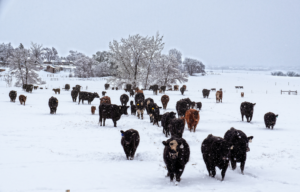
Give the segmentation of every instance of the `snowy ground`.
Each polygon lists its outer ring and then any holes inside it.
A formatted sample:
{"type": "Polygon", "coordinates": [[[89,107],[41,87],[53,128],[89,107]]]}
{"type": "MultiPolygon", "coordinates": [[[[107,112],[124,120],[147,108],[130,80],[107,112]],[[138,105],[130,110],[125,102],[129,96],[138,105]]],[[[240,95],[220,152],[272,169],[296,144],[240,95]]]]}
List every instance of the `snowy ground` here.
{"type": "MultiPolygon", "coordinates": [[[[300,105],[299,100],[299,95],[280,94],[280,90],[300,90],[300,78],[280,77],[271,77],[268,72],[225,71],[219,75],[201,76],[190,77],[187,86],[187,91],[183,97],[178,91],[166,92],[170,97],[170,101],[166,110],[160,112],[175,111],[175,104],[179,99],[188,97],[193,101],[201,101],[203,105],[200,115],[200,122],[195,133],[190,133],[186,128],[183,136],[187,141],[191,149],[190,161],[186,166],[179,186],[175,186],[165,176],[167,172],[162,158],[163,148],[162,141],[167,140],[162,133],[162,127],[150,125],[148,114],[142,121],[131,115],[122,117],[117,123],[117,128],[113,128],[113,123],[109,118],[104,128],[98,125],[98,108],[95,115],[91,115],[90,109],[91,105],[83,104],[73,103],[69,91],[61,91],[61,95],[55,95],[51,88],[61,87],[65,84],[88,86],[88,91],[101,93],[104,89],[105,80],[86,81],[59,77],[63,74],[55,75],[60,81],[51,81],[46,72],[40,72],[44,80],[47,80],[48,90],[34,90],[32,94],[24,92],[21,88],[11,87],[7,88],[4,81],[0,81],[0,115],[1,119],[0,136],[0,192],[31,191],[29,192],[43,191],[62,192],[69,188],[72,192],[121,191],[183,191],[249,191],[253,192],[278,191],[284,190],[291,192],[300,190],[299,178],[300,164],[300,131],[299,127],[300,121],[298,109],[300,105]],[[233,172],[230,167],[226,173],[225,179],[222,183],[219,169],[215,178],[209,178],[200,149],[201,142],[210,134],[223,137],[226,131],[232,127],[242,130],[249,136],[255,136],[251,144],[245,168],[245,175],[241,174],[239,167],[233,172]],[[127,161],[120,143],[121,137],[120,130],[126,130],[132,128],[139,130],[141,140],[134,161],[127,161]],[[239,108],[242,101],[256,102],[252,123],[242,122],[239,108]],[[201,90],[205,88],[223,88],[223,103],[216,105],[214,92],[211,93],[209,99],[203,99],[201,90]],[[263,118],[264,114],[270,111],[280,115],[273,131],[265,128],[263,118]],[[16,90],[18,95],[23,94],[27,96],[26,106],[21,106],[17,98],[16,103],[11,103],[8,94],[10,90],[16,90]],[[56,115],[49,115],[48,99],[52,96],[57,96],[59,104],[56,115]],[[234,86],[244,86],[245,97],[241,98],[240,94],[241,90],[236,90],[234,86]]],[[[112,103],[120,104],[119,97],[124,91],[107,90],[107,95],[111,97],[112,103]]],[[[152,97],[160,107],[161,94],[154,96],[151,91],[145,91],[145,97],[152,97]]],[[[92,105],[99,106],[99,99],[95,99],[92,105]]]]}

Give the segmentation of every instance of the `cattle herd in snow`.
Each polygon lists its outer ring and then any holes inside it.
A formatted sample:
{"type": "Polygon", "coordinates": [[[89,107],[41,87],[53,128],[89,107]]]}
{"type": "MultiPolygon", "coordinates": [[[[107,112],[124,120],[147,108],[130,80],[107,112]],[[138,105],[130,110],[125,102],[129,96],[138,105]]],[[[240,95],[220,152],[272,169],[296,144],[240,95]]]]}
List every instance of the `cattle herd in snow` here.
{"type": "MultiPolygon", "coordinates": [[[[194,102],[187,98],[177,101],[176,106],[176,112],[168,112],[160,114],[161,107],[156,104],[152,98],[145,98],[143,91],[137,87],[133,88],[132,84],[127,84],[124,90],[130,94],[122,94],[120,98],[121,105],[111,104],[111,100],[109,96],[105,96],[106,91],[101,92],[103,97],[99,97],[98,93],[86,92],[81,91],[81,86],[77,85],[72,88],[71,95],[73,102],[76,102],[78,96],[78,104],[87,100],[89,105],[96,98],[100,98],[99,113],[99,122],[100,126],[105,126],[106,119],[112,119],[115,128],[122,115],[128,115],[127,110],[130,106],[127,106],[130,97],[134,95],[134,101],[130,101],[131,115],[135,115],[142,120],[145,109],[150,118],[150,123],[158,126],[161,121],[162,131],[166,138],[172,137],[162,142],[164,146],[163,157],[168,172],[167,174],[172,182],[175,177],[176,183],[180,182],[182,174],[186,164],[189,160],[190,152],[189,145],[183,137],[185,124],[187,124],[189,132],[195,132],[200,119],[199,111],[202,109],[202,102],[194,102]]],[[[230,161],[232,169],[236,169],[236,163],[239,162],[241,171],[243,174],[246,160],[246,153],[250,151],[248,144],[252,141],[253,136],[248,137],[243,131],[232,128],[225,133],[223,138],[209,134],[202,143],[201,150],[203,157],[209,176],[214,177],[216,174],[215,166],[221,169],[222,181],[224,178],[230,161]]],[[[127,159],[133,159],[140,142],[140,137],[138,131],[133,129],[125,131],[121,130],[122,137],[121,142],[127,159]]],[[[243,102],[240,106],[240,110],[243,122],[245,116],[248,123],[252,121],[255,103],[243,102]]],[[[170,99],[168,95],[165,96],[166,86],[151,85],[149,90],[152,90],[155,96],[158,92],[164,94],[161,98],[163,109],[167,109],[168,103],[170,99]]],[[[265,114],[264,119],[266,128],[273,129],[278,116],[271,112],[265,114]]],[[[56,114],[59,100],[55,97],[51,97],[48,103],[50,110],[50,114],[56,114]]],[[[223,93],[221,88],[216,94],[216,103],[222,103],[223,93]]],[[[214,88],[210,90],[204,88],[202,92],[204,98],[208,98],[211,91],[217,91],[214,88]]],[[[15,102],[17,95],[17,91],[12,90],[9,94],[11,102],[15,102]]],[[[24,84],[22,89],[31,94],[33,86],[24,84]]],[[[23,95],[19,95],[20,105],[25,104],[27,97],[23,95]]],[[[187,88],[184,84],[180,89],[182,96],[187,88]]],[[[91,113],[95,115],[96,106],[91,106],[91,113]]],[[[179,91],[179,86],[174,84],[174,91],[179,91]]],[[[63,89],[68,90],[71,88],[67,83],[63,89]]],[[[110,89],[110,84],[105,84],[105,90],[110,89]]],[[[53,89],[54,92],[60,94],[60,89],[53,89]]],[[[112,90],[118,90],[118,87],[111,87],[112,90]]],[[[244,97],[243,91],[240,97],[244,97]]],[[[35,90],[39,86],[34,86],[35,90]]],[[[172,88],[167,89],[172,91],[172,88]]]]}

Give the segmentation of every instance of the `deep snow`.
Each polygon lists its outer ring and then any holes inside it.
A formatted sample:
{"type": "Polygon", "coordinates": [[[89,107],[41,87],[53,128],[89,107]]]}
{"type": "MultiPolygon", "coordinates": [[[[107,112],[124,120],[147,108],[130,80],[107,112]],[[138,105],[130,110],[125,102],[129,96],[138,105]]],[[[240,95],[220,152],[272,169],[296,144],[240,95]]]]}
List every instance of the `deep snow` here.
{"type": "MultiPolygon", "coordinates": [[[[120,191],[151,191],[155,190],[166,191],[244,191],[258,192],[273,191],[299,191],[300,152],[299,137],[300,139],[299,95],[280,94],[280,90],[299,90],[300,79],[295,77],[273,77],[267,72],[225,71],[219,75],[195,76],[189,78],[189,82],[185,83],[188,89],[183,97],[179,91],[165,91],[171,97],[166,111],[161,109],[161,114],[168,111],[175,111],[176,102],[180,99],[188,97],[193,101],[202,102],[203,106],[200,112],[200,122],[195,133],[190,133],[186,127],[183,136],[190,146],[191,150],[190,160],[186,166],[179,186],[175,186],[165,177],[167,173],[162,155],[164,146],[161,142],[167,139],[162,132],[162,127],[153,126],[149,120],[149,116],[145,115],[142,121],[131,115],[123,115],[117,123],[117,128],[113,128],[113,123],[110,119],[106,120],[106,126],[101,128],[98,124],[99,118],[98,113],[99,99],[93,100],[92,105],[73,103],[69,91],[62,90],[60,95],[55,95],[51,88],[61,88],[68,82],[72,87],[79,83],[85,89],[88,85],[88,91],[101,93],[104,89],[105,80],[94,79],[85,81],[74,78],[60,78],[63,73],[56,75],[59,81],[51,81],[46,72],[40,72],[50,89],[34,90],[32,94],[24,92],[21,88],[6,86],[4,81],[0,81],[0,115],[1,119],[0,138],[0,192],[32,191],[47,191],[60,192],[69,189],[73,192],[120,191]],[[241,174],[239,164],[235,171],[228,168],[224,181],[220,181],[221,177],[218,167],[216,178],[209,178],[201,153],[200,147],[203,140],[209,134],[223,137],[226,131],[232,127],[242,130],[249,136],[254,136],[253,142],[249,146],[251,150],[248,154],[245,169],[245,175],[241,174]],[[121,144],[121,135],[120,130],[126,130],[131,128],[138,130],[140,135],[141,141],[133,161],[126,160],[121,144]],[[239,108],[242,101],[256,102],[252,123],[242,122],[239,108]],[[215,92],[211,92],[209,99],[202,99],[202,88],[223,88],[223,103],[215,103],[215,92]],[[263,118],[264,114],[270,111],[280,115],[273,130],[266,129],[263,118]],[[18,95],[23,94],[27,96],[26,106],[21,106],[17,98],[15,103],[11,103],[8,94],[10,90],[16,90],[18,95]],[[52,96],[58,97],[59,103],[56,115],[49,115],[48,99],[52,96]],[[97,106],[96,114],[92,115],[90,110],[91,106],[97,106]],[[244,86],[244,90],[236,90],[234,86],[244,86]],[[245,92],[245,97],[241,98],[240,91],[245,92]]],[[[120,104],[119,96],[126,91],[107,90],[107,95],[111,97],[112,103],[120,104]]],[[[153,95],[151,91],[144,91],[145,98],[152,97],[158,105],[162,106],[160,99],[163,94],[153,95]]]]}

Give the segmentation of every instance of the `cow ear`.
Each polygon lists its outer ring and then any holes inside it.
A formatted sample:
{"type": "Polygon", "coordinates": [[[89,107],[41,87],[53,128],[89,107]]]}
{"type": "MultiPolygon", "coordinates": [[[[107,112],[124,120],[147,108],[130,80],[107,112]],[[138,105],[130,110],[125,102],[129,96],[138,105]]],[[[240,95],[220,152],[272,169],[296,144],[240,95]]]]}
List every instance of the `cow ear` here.
{"type": "Polygon", "coordinates": [[[158,107],[160,109],[163,107],[158,107]]]}
{"type": "Polygon", "coordinates": [[[257,104],[255,103],[252,105],[255,106],[257,104]]]}
{"type": "Polygon", "coordinates": [[[163,141],[162,144],[166,146],[168,145],[166,141],[163,141]]]}
{"type": "Polygon", "coordinates": [[[126,106],[126,108],[129,108],[129,106],[126,106]]]}
{"type": "Polygon", "coordinates": [[[248,138],[248,142],[250,142],[251,143],[253,138],[255,137],[251,136],[249,137],[248,138]]]}
{"type": "Polygon", "coordinates": [[[278,114],[274,117],[278,118],[279,115],[278,114]]]}
{"type": "Polygon", "coordinates": [[[121,132],[121,136],[124,136],[124,132],[125,133],[122,129],[120,132],[121,132]]]}

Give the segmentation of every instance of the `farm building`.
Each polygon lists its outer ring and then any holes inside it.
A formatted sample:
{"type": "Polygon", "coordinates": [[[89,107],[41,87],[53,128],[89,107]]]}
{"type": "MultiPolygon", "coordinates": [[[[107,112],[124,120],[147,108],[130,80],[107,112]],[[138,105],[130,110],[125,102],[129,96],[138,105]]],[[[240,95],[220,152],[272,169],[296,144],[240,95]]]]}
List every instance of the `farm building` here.
{"type": "Polygon", "coordinates": [[[60,72],[60,67],[55,67],[48,65],[46,69],[47,72],[54,73],[60,72]]]}

